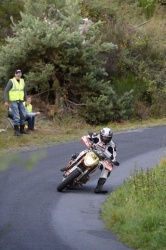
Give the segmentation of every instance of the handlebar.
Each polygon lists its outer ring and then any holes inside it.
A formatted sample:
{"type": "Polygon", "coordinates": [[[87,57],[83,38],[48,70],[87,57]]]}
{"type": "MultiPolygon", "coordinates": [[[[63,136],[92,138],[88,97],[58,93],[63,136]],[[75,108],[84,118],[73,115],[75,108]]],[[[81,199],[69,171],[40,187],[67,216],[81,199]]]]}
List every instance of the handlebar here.
{"type": "Polygon", "coordinates": [[[94,148],[89,148],[90,151],[92,151],[98,156],[99,160],[104,160],[105,159],[109,162],[116,166],[119,166],[121,164],[117,161],[111,160],[111,159],[100,155],[94,150],[92,149],[94,148]]]}

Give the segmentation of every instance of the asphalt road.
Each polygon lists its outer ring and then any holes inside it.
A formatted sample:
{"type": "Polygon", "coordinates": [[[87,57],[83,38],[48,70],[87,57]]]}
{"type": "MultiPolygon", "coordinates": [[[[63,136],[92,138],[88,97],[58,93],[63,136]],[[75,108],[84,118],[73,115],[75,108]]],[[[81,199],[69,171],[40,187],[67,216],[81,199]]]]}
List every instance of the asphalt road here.
{"type": "MultiPolygon", "coordinates": [[[[106,199],[108,195],[96,194],[93,191],[101,171],[96,171],[89,182],[85,186],[69,191],[59,193],[55,190],[62,178],[62,174],[59,170],[60,167],[65,165],[72,154],[80,151],[85,148],[81,141],[67,143],[31,152],[24,152],[19,155],[21,162],[13,162],[8,170],[0,171],[0,250],[102,250],[127,250],[128,248],[118,241],[116,235],[111,232],[104,229],[104,225],[100,218],[100,208],[102,204],[106,199]],[[27,170],[23,167],[29,159],[33,159],[37,156],[41,157],[31,170],[27,170]]],[[[156,165],[165,154],[166,150],[166,126],[134,130],[114,134],[113,140],[116,144],[118,149],[117,156],[117,160],[121,163],[120,166],[114,168],[105,185],[110,193],[120,185],[128,178],[132,169],[143,167],[144,169],[156,165]]]]}

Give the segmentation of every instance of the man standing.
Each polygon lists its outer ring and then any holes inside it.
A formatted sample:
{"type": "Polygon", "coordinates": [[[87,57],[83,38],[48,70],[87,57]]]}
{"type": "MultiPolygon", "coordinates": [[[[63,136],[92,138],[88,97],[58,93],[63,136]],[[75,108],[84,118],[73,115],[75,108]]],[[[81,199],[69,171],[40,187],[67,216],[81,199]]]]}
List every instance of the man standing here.
{"type": "Polygon", "coordinates": [[[23,103],[26,99],[26,95],[25,86],[24,80],[21,78],[22,74],[21,69],[20,71],[19,69],[15,71],[15,76],[11,79],[9,80],[7,84],[4,92],[5,106],[9,106],[9,102],[10,102],[10,106],[12,111],[15,133],[16,136],[20,136],[23,134],[27,134],[27,133],[24,129],[24,124],[26,115],[25,112],[25,107],[23,103]],[[19,128],[20,125],[20,130],[19,128]]]}

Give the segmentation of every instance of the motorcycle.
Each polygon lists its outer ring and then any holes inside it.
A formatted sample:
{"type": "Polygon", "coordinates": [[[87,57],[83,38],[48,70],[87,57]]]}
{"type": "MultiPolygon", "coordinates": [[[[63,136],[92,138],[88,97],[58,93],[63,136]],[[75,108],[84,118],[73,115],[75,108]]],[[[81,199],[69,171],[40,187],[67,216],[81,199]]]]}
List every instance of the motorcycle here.
{"type": "MultiPolygon", "coordinates": [[[[107,150],[104,149],[102,144],[98,146],[97,150],[90,141],[89,141],[86,136],[82,137],[82,141],[88,148],[80,152],[78,156],[74,159],[71,159],[66,166],[62,171],[64,171],[62,182],[57,186],[57,190],[58,192],[62,192],[65,188],[69,188],[81,185],[81,186],[86,183],[90,180],[90,175],[96,171],[101,165],[100,161],[102,161],[102,166],[110,172],[111,172],[114,165],[118,166],[120,164],[116,161],[112,161],[111,158],[111,153],[107,150]],[[104,159],[103,157],[104,154],[104,159]]],[[[93,134],[92,132],[88,132],[91,138],[93,134]]]]}

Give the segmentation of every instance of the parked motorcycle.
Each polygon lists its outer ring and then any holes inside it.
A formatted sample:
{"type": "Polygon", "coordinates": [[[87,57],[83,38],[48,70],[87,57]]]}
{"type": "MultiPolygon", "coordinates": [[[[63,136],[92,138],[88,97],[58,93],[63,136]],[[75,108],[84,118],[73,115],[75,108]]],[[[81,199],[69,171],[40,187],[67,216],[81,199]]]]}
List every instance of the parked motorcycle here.
{"type": "MultiPolygon", "coordinates": [[[[118,166],[120,164],[116,161],[112,161],[111,158],[111,153],[101,148],[96,150],[90,142],[84,137],[82,137],[82,139],[83,143],[87,146],[88,144],[88,149],[82,150],[79,154],[75,159],[71,159],[65,168],[63,169],[64,171],[62,182],[57,186],[57,191],[60,192],[64,190],[66,188],[68,188],[81,185],[81,186],[89,181],[90,177],[90,175],[96,171],[101,165],[101,161],[102,163],[102,167],[106,168],[109,172],[111,172],[114,165],[118,166]],[[104,159],[103,157],[104,154],[104,159]]],[[[89,132],[89,135],[92,136],[93,132],[89,132]]]]}

